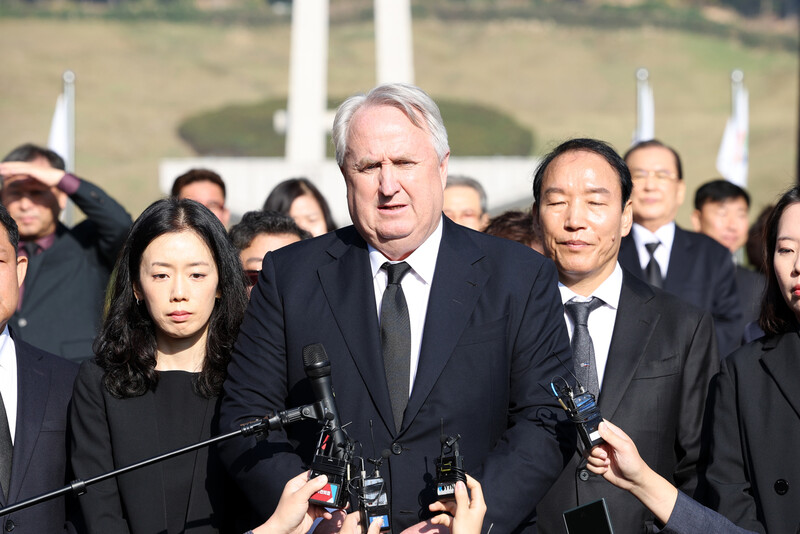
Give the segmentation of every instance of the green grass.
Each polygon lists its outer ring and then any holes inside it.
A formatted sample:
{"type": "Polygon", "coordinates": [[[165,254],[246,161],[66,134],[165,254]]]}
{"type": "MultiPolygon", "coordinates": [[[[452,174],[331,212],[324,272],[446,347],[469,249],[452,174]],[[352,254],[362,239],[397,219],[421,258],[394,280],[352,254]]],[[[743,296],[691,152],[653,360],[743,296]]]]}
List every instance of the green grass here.
{"type": "MultiPolygon", "coordinates": [[[[438,100],[473,104],[501,112],[527,131],[537,132],[534,152],[540,154],[567,136],[586,135],[607,139],[622,151],[629,145],[635,121],[635,68],[649,67],[655,95],[657,135],[680,149],[684,160],[689,193],[678,219],[688,224],[690,198],[698,184],[716,176],[715,157],[729,107],[729,72],[743,67],[751,97],[750,176],[755,211],[770,200],[794,178],[797,141],[798,64],[796,51],[746,46],[738,39],[649,26],[610,29],[565,24],[532,18],[447,19],[434,15],[413,20],[416,82],[438,100]]],[[[289,24],[245,24],[112,20],[96,18],[56,19],[0,17],[0,67],[5,74],[0,79],[0,153],[28,140],[45,143],[62,71],[70,67],[77,73],[78,173],[104,186],[135,214],[160,195],[156,184],[160,158],[191,156],[194,152],[177,131],[187,118],[216,109],[284,98],[288,92],[289,24]]],[[[357,15],[352,23],[339,14],[331,26],[328,90],[334,96],[366,91],[375,83],[373,24],[357,15]]],[[[264,128],[259,143],[273,134],[264,128]]],[[[451,135],[461,128],[450,124],[451,135]]]]}
{"type": "MultiPolygon", "coordinates": [[[[200,155],[267,157],[282,157],[285,152],[285,136],[274,131],[272,125],[274,112],[287,109],[287,102],[284,98],[270,100],[250,105],[233,105],[195,115],[183,122],[178,129],[179,135],[200,155]]],[[[452,153],[476,156],[527,156],[533,152],[533,135],[529,130],[520,126],[509,116],[480,105],[441,100],[438,102],[448,134],[452,153]]],[[[329,99],[328,108],[335,109],[344,98],[329,99]]],[[[328,157],[333,157],[333,147],[328,137],[328,157]]]]}

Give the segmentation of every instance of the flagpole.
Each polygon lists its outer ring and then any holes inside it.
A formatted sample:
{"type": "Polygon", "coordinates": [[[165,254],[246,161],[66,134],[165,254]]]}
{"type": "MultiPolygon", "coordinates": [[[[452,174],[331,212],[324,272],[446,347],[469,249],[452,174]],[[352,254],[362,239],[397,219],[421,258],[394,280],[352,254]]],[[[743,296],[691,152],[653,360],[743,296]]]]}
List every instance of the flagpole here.
{"type": "Polygon", "coordinates": [[[643,107],[644,103],[641,97],[648,84],[649,76],[649,71],[645,68],[640,68],[636,70],[637,86],[637,137],[636,141],[640,141],[643,139],[637,139],[642,132],[644,127],[644,111],[643,107]]]}
{"type": "Polygon", "coordinates": [[[738,120],[738,109],[736,104],[739,92],[743,86],[743,80],[744,76],[743,71],[739,69],[736,69],[731,72],[731,116],[738,120]]]}
{"type": "MultiPolygon", "coordinates": [[[[76,120],[75,113],[75,82],[76,78],[75,73],[71,70],[67,70],[62,74],[63,86],[63,94],[66,102],[67,116],[67,150],[66,171],[70,173],[74,173],[76,168],[75,159],[75,148],[76,120]]],[[[74,206],[71,200],[68,199],[62,217],[62,221],[66,226],[71,227],[74,221],[74,206]]]]}

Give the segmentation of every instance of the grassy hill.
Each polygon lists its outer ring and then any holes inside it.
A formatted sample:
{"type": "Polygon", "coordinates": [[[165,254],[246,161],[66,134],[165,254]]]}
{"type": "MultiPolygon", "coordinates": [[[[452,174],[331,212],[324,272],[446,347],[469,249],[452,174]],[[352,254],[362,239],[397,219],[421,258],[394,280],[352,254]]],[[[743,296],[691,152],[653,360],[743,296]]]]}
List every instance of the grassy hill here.
{"type": "MultiPolygon", "coordinates": [[[[743,68],[751,99],[750,178],[756,208],[769,201],[794,178],[797,138],[798,64],[796,52],[773,46],[747,46],[739,39],[648,26],[598,29],[530,18],[446,19],[435,14],[414,20],[414,46],[417,83],[434,96],[462,102],[473,102],[500,110],[536,134],[535,150],[542,152],[569,136],[584,135],[606,138],[622,151],[628,146],[635,121],[635,69],[649,67],[656,100],[656,134],[682,151],[690,194],[699,183],[716,176],[715,157],[729,108],[729,71],[734,68],[743,68]]],[[[186,118],[211,109],[283,98],[288,94],[289,26],[286,22],[259,25],[90,18],[0,18],[0,66],[4,74],[0,80],[0,153],[28,140],[45,143],[62,71],[69,68],[77,72],[78,172],[104,186],[135,214],[160,195],[155,184],[159,159],[193,155],[178,135],[178,125],[186,118]]],[[[329,69],[329,94],[342,96],[374,86],[374,36],[371,22],[359,16],[352,22],[339,15],[332,24],[329,69]]],[[[678,218],[688,224],[688,205],[678,218]]]]}

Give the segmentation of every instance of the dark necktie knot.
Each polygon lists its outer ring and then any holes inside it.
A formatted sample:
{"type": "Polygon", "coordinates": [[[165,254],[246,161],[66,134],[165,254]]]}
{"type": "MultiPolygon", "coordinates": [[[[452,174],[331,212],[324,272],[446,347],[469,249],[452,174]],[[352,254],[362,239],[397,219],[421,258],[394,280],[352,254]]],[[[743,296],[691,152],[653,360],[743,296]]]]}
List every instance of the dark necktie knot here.
{"type": "Polygon", "coordinates": [[[26,254],[29,258],[33,258],[40,250],[40,246],[34,241],[28,241],[22,243],[22,248],[25,250],[26,254]]]}
{"type": "Polygon", "coordinates": [[[655,255],[654,254],[655,250],[659,247],[660,243],[659,241],[645,244],[645,248],[646,248],[651,258],[655,255]]]}
{"type": "Polygon", "coordinates": [[[591,297],[591,299],[583,302],[579,301],[571,300],[565,303],[565,309],[575,325],[588,326],[588,318],[590,313],[603,305],[603,301],[596,297],[591,297]]]}
{"type": "Polygon", "coordinates": [[[403,278],[411,268],[409,264],[405,262],[391,263],[387,262],[382,265],[381,268],[387,271],[388,281],[388,285],[396,284],[400,284],[403,278]]]}

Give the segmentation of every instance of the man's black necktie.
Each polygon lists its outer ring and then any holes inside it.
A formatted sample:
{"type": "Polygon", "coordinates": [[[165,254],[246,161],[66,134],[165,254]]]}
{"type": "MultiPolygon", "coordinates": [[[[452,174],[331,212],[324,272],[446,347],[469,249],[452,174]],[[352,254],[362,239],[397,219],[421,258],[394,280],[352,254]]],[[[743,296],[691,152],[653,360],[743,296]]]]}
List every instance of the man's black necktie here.
{"type": "Polygon", "coordinates": [[[409,395],[411,338],[409,312],[405,297],[400,283],[402,279],[411,268],[406,262],[391,264],[387,262],[383,264],[381,268],[387,271],[388,282],[382,298],[380,322],[381,341],[385,371],[390,397],[396,430],[400,430],[409,395]]]}
{"type": "Polygon", "coordinates": [[[574,328],[571,341],[576,377],[587,391],[597,396],[600,390],[593,344],[588,328],[588,322],[589,314],[603,304],[602,300],[593,296],[589,301],[579,302],[572,300],[565,303],[565,310],[572,320],[574,328]]]}
{"type": "Polygon", "coordinates": [[[646,273],[649,284],[656,287],[661,288],[663,287],[663,280],[660,267],[653,254],[660,244],[660,242],[654,242],[652,243],[647,243],[645,246],[650,256],[650,260],[646,267],[646,273]]]}
{"type": "Polygon", "coordinates": [[[12,463],[13,447],[8,420],[3,400],[0,393],[0,482],[6,502],[8,498],[10,480],[12,463]]]}

